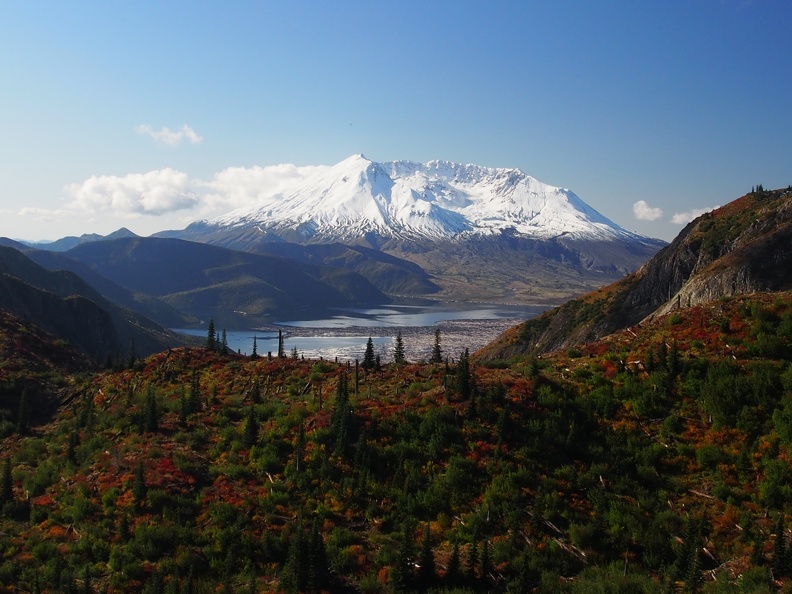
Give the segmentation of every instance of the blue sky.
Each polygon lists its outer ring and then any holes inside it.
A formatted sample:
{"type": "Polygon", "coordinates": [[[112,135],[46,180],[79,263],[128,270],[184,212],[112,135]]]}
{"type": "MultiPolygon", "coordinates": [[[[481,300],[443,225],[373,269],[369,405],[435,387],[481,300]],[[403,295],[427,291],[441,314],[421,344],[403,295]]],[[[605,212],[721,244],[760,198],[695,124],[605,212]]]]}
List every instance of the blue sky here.
{"type": "Polygon", "coordinates": [[[0,235],[35,240],[93,232],[106,234],[124,225],[143,236],[252,203],[258,193],[290,183],[317,165],[332,165],[357,152],[377,161],[439,159],[497,167],[517,167],[545,183],[569,188],[597,210],[623,226],[654,237],[672,240],[692,213],[734,200],[761,182],[767,189],[792,185],[792,2],[781,0],[435,2],[251,2],[31,2],[3,2],[0,23],[0,235]]]}

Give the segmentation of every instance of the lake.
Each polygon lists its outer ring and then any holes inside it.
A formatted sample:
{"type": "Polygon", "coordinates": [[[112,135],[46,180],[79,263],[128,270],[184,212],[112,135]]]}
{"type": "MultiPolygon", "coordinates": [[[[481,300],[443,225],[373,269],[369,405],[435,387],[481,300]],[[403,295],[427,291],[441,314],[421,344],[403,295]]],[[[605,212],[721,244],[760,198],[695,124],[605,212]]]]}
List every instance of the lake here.
{"type": "MultiPolygon", "coordinates": [[[[445,355],[453,359],[467,348],[472,352],[484,346],[510,327],[539,314],[547,308],[535,306],[490,305],[463,303],[436,303],[429,305],[391,305],[369,308],[331,310],[321,317],[280,321],[260,328],[225,331],[229,348],[247,355],[252,354],[255,336],[257,353],[262,356],[277,354],[279,329],[283,333],[285,354],[290,355],[295,348],[299,356],[312,359],[362,360],[369,336],[382,362],[392,361],[396,334],[401,329],[407,359],[411,361],[425,360],[430,357],[436,329],[440,329],[441,347],[445,355]]],[[[191,329],[174,329],[178,332],[203,337],[208,333],[206,328],[191,329]]]]}

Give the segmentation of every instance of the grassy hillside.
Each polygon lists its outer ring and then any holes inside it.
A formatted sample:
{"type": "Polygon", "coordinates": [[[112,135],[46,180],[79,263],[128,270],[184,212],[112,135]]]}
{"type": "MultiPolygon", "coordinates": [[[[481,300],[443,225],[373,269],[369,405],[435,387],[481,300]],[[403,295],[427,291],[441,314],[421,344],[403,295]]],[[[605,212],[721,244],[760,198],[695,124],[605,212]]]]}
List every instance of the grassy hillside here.
{"type": "Polygon", "coordinates": [[[345,364],[295,359],[244,359],[199,349],[176,349],[153,356],[127,370],[80,379],[55,420],[3,438],[0,460],[0,584],[25,591],[192,592],[356,591],[371,592],[450,590],[461,592],[771,592],[783,590],[792,575],[792,546],[788,540],[792,506],[792,293],[775,293],[719,300],[655,318],[650,324],[545,357],[495,361],[481,367],[455,352],[456,364],[408,364],[367,371],[345,364]]]}

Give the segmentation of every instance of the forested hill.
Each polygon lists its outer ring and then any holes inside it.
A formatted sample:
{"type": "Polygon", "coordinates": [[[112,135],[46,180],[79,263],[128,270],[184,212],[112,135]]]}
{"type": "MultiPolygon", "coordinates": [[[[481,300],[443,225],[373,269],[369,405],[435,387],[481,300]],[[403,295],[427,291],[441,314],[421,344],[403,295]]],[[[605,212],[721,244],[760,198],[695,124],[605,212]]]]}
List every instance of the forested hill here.
{"type": "Polygon", "coordinates": [[[636,272],[615,283],[568,302],[507,332],[477,355],[482,358],[495,359],[572,347],[639,323],[650,316],[720,298],[759,291],[776,291],[792,289],[792,188],[768,191],[759,186],[750,193],[693,221],[676,238],[636,272]]]}
{"type": "Polygon", "coordinates": [[[389,364],[364,370],[353,365],[295,359],[243,358],[203,349],[176,349],[153,356],[123,371],[92,376],[68,375],[75,386],[54,422],[18,427],[10,410],[0,450],[0,586],[27,592],[406,592],[440,590],[460,592],[781,592],[792,577],[792,463],[792,293],[780,292],[729,298],[685,308],[602,340],[539,359],[520,358],[481,365],[454,352],[457,364],[389,364]]]}

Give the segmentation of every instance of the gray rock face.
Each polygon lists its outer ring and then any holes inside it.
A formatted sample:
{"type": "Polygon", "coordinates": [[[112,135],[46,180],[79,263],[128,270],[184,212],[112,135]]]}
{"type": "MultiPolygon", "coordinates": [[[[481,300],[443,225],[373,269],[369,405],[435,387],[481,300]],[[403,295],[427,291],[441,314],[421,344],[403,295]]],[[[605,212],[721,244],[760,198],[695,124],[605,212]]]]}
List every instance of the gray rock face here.
{"type": "Polygon", "coordinates": [[[688,225],[675,240],[634,273],[608,287],[572,301],[522,325],[518,330],[503,336],[482,351],[483,358],[501,358],[530,353],[540,353],[563,348],[598,338],[650,318],[701,303],[742,294],[792,290],[792,188],[782,190],[753,192],[715,211],[703,215],[688,225]]]}

